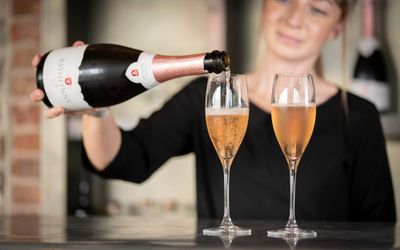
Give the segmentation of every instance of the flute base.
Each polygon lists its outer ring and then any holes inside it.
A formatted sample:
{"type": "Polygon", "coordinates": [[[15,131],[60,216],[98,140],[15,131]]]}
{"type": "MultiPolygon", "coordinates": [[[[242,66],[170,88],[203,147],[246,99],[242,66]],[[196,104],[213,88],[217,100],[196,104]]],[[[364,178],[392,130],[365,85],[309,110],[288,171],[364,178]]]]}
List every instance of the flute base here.
{"type": "Polygon", "coordinates": [[[274,230],[269,230],[268,229],[267,234],[269,237],[278,238],[313,238],[317,237],[317,233],[314,231],[301,229],[297,227],[295,228],[286,228],[274,230]]]}
{"type": "Polygon", "coordinates": [[[246,229],[233,225],[228,225],[226,226],[222,225],[218,226],[220,227],[213,228],[203,229],[203,235],[212,236],[221,236],[225,235],[240,236],[251,235],[251,229],[246,229]]]}

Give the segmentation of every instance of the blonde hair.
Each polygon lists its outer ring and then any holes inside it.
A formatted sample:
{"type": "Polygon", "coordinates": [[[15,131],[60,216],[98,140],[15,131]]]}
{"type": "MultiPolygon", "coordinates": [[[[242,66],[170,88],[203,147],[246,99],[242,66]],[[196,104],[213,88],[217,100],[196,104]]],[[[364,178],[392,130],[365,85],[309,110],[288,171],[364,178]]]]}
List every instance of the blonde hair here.
{"type": "Polygon", "coordinates": [[[341,90],[342,98],[342,102],[346,118],[348,117],[349,113],[348,98],[347,91],[349,87],[349,81],[347,77],[347,40],[348,42],[347,35],[347,26],[349,17],[352,10],[353,10],[357,0],[335,0],[335,2],[340,8],[342,12],[341,15],[341,21],[343,26],[342,35],[341,64],[342,86],[342,92],[341,90]]]}
{"type": "MultiPolygon", "coordinates": [[[[341,61],[342,91],[341,90],[342,98],[342,102],[344,110],[347,118],[349,111],[348,103],[347,92],[349,86],[349,81],[347,77],[347,40],[348,42],[347,35],[347,26],[349,17],[356,3],[356,0],[334,0],[334,2],[341,10],[341,17],[340,22],[341,20],[343,26],[342,33],[341,57],[341,61]]],[[[323,64],[321,56],[317,60],[315,66],[315,70],[316,74],[322,78],[324,78],[324,71],[323,64]]]]}
{"type": "MultiPolygon", "coordinates": [[[[343,23],[342,38],[342,61],[341,59],[342,67],[342,80],[344,84],[347,81],[343,81],[346,77],[346,68],[345,64],[347,55],[347,21],[349,16],[355,5],[356,1],[357,0],[334,0],[334,2],[341,10],[341,17],[340,21],[343,23]]],[[[324,77],[323,63],[321,57],[319,57],[315,65],[315,71],[318,76],[323,77],[324,77]]]]}

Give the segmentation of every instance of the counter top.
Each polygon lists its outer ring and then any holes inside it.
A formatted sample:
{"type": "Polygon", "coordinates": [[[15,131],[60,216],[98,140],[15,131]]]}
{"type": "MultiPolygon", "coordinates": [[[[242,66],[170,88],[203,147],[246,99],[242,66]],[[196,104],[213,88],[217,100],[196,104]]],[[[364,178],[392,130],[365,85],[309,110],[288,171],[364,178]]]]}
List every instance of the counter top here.
{"type": "Polygon", "coordinates": [[[98,250],[109,249],[222,249],[226,248],[239,249],[258,249],[263,248],[284,249],[383,249],[400,248],[400,225],[391,223],[359,223],[337,222],[300,222],[300,227],[315,230],[318,234],[316,239],[285,240],[267,237],[266,230],[283,227],[286,221],[241,220],[234,220],[235,224],[252,229],[252,235],[239,237],[232,239],[207,236],[203,236],[201,232],[203,228],[217,226],[220,221],[176,218],[120,217],[90,217],[82,218],[70,217],[66,218],[14,216],[12,217],[0,217],[0,249],[94,249],[98,250]]]}

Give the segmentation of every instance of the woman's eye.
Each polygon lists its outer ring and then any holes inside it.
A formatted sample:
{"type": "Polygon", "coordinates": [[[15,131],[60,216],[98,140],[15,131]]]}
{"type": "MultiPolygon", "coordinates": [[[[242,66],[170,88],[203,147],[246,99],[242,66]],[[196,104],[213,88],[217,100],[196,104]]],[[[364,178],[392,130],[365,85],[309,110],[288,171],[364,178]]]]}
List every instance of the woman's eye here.
{"type": "Polygon", "coordinates": [[[325,16],[328,14],[326,11],[316,7],[311,7],[311,12],[314,14],[325,16]]]}
{"type": "Polygon", "coordinates": [[[278,2],[282,4],[285,4],[290,2],[290,0],[276,0],[274,1],[278,2]]]}

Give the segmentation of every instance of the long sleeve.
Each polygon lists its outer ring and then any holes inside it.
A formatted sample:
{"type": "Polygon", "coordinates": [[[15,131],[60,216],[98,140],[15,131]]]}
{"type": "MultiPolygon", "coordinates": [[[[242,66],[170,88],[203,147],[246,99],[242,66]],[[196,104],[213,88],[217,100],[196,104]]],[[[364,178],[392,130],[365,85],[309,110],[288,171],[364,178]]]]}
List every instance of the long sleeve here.
{"type": "MultiPolygon", "coordinates": [[[[389,165],[386,150],[385,141],[380,122],[379,115],[375,107],[371,104],[365,106],[369,107],[361,114],[353,114],[357,117],[361,117],[358,121],[354,122],[350,135],[352,147],[352,161],[353,165],[350,174],[350,191],[349,195],[350,213],[350,220],[375,221],[396,221],[394,197],[393,189],[389,165]]],[[[352,113],[348,119],[352,119],[352,113]]]]}

